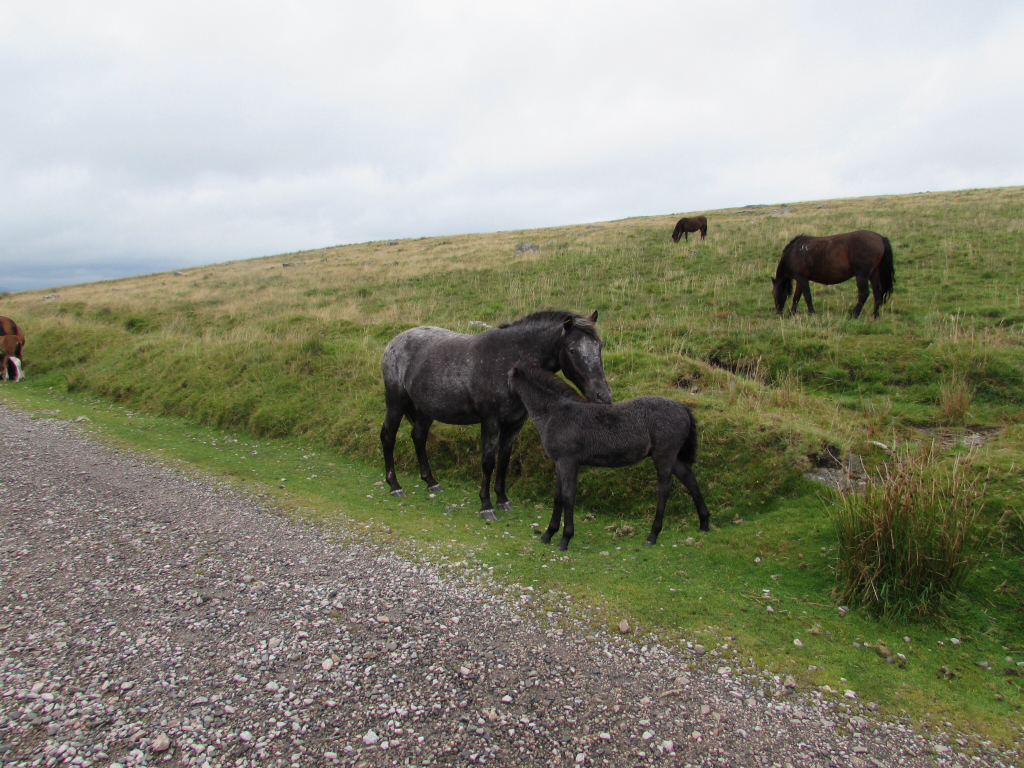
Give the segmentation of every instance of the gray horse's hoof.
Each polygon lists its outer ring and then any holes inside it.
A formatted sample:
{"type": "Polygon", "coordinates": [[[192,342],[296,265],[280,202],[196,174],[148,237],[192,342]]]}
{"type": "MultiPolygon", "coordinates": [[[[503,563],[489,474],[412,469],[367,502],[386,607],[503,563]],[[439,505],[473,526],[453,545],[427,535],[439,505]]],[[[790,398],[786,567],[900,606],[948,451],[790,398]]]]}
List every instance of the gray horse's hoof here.
{"type": "Polygon", "coordinates": [[[402,488],[390,491],[390,495],[394,497],[399,497],[403,498],[408,497],[406,493],[402,488]]]}
{"type": "Polygon", "coordinates": [[[499,519],[492,508],[487,510],[481,510],[480,515],[484,520],[491,521],[496,521],[499,519]]]}
{"type": "Polygon", "coordinates": [[[444,491],[443,490],[443,488],[438,484],[434,484],[436,485],[430,486],[428,487],[428,491],[436,493],[444,491]]]}
{"type": "Polygon", "coordinates": [[[508,512],[512,510],[512,502],[508,501],[497,504],[497,509],[508,512]]]}

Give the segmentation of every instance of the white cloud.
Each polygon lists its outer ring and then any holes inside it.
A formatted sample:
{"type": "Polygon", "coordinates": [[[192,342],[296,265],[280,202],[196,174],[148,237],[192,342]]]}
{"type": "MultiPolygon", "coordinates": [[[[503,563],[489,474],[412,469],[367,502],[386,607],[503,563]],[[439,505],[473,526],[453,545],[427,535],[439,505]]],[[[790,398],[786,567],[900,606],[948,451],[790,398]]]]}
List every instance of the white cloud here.
{"type": "Polygon", "coordinates": [[[840,8],[808,2],[724,2],[711,9],[675,3],[541,2],[494,3],[395,1],[370,4],[181,2],[6,3],[0,11],[0,240],[14,270],[5,275],[7,289],[152,270],[369,239],[526,227],[761,202],[1021,183],[1024,159],[1019,139],[1024,126],[1024,13],[1013,4],[903,3],[864,3],[840,8]]]}

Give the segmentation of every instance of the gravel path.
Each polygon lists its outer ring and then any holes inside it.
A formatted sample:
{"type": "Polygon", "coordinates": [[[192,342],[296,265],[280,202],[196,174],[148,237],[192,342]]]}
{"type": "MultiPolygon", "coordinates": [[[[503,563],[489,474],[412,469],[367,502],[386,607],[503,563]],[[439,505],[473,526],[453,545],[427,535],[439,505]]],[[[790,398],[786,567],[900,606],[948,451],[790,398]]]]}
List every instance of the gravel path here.
{"type": "Polygon", "coordinates": [[[449,576],[371,547],[353,528],[315,528],[274,515],[271,507],[210,479],[197,479],[131,454],[96,445],[64,422],[35,420],[0,407],[0,430],[6,440],[0,463],[0,761],[8,765],[138,766],[491,765],[852,766],[1007,765],[1011,760],[988,750],[965,756],[898,723],[876,723],[857,700],[800,696],[726,662],[728,647],[678,653],[521,614],[526,590],[497,588],[469,572],[449,576]]]}

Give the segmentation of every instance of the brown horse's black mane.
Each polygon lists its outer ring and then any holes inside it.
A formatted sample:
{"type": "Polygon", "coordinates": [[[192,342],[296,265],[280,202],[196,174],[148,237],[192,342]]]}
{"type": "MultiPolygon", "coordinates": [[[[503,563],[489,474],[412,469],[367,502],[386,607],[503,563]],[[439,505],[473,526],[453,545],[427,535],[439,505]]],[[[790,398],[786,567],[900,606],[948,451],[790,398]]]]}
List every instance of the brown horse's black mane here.
{"type": "Polygon", "coordinates": [[[572,319],[574,327],[595,338],[599,338],[595,325],[588,319],[569,311],[561,310],[542,310],[518,319],[510,323],[503,324],[497,327],[502,329],[514,327],[524,327],[532,325],[561,325],[568,319],[572,319]]]}
{"type": "Polygon", "coordinates": [[[554,395],[575,400],[581,402],[588,402],[574,388],[553,373],[535,365],[516,364],[518,369],[530,381],[554,395]]]}

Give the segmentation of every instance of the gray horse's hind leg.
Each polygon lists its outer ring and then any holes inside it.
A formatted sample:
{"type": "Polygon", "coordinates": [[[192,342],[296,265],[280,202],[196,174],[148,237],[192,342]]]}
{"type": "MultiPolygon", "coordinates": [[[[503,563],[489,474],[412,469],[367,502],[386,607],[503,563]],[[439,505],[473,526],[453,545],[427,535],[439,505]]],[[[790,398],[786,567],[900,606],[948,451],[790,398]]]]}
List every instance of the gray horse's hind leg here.
{"type": "Polygon", "coordinates": [[[513,444],[525,421],[516,424],[504,425],[500,431],[498,441],[496,471],[494,488],[497,499],[496,508],[503,511],[512,511],[512,505],[506,495],[506,476],[513,444]]]}
{"type": "Polygon", "coordinates": [[[483,477],[479,496],[481,500],[480,514],[485,520],[496,521],[497,517],[490,496],[490,487],[491,477],[495,468],[495,455],[500,429],[497,423],[491,423],[484,421],[481,425],[481,440],[483,477]]]}
{"type": "Polygon", "coordinates": [[[700,490],[695,476],[691,468],[681,461],[677,460],[673,468],[673,472],[687,490],[694,502],[700,521],[700,530],[704,532],[709,531],[709,525],[710,515],[700,490]]]}
{"type": "Polygon", "coordinates": [[[427,435],[434,420],[418,412],[412,431],[412,438],[415,448],[420,469],[421,479],[427,484],[429,491],[438,492],[443,490],[432,475],[426,452],[427,435]]]}
{"type": "Polygon", "coordinates": [[[386,405],[386,414],[380,436],[385,460],[386,480],[390,487],[391,496],[405,497],[406,493],[399,484],[395,470],[394,451],[397,433],[404,415],[405,409],[402,404],[389,400],[386,405]]]}

